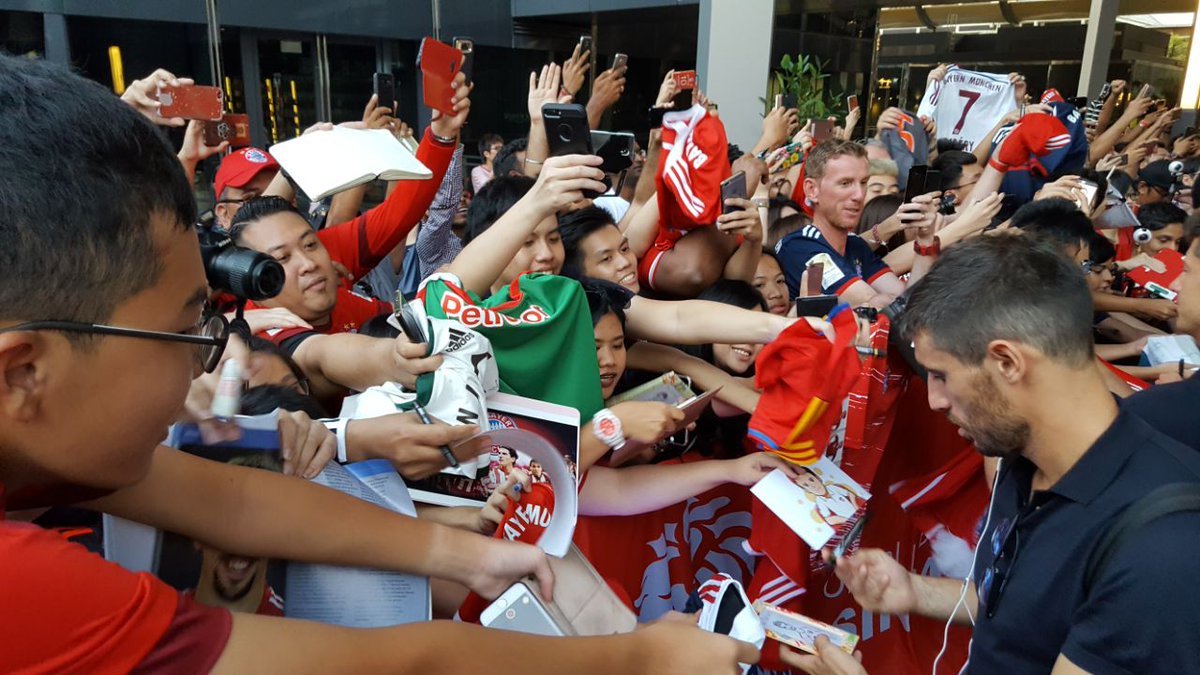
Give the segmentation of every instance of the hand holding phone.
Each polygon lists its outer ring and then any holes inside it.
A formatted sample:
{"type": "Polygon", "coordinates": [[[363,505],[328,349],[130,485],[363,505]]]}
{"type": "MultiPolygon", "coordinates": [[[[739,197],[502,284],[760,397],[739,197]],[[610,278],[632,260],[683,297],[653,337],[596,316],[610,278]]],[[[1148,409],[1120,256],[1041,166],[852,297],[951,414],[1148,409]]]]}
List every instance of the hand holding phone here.
{"type": "Polygon", "coordinates": [[[739,171],[721,183],[720,187],[722,203],[722,214],[727,214],[731,212],[744,210],[739,206],[732,206],[727,203],[731,199],[745,199],[747,195],[747,189],[746,176],[744,171],[739,171]]]}
{"type": "Polygon", "coordinates": [[[904,203],[910,203],[916,197],[926,193],[926,185],[928,170],[928,166],[924,165],[914,165],[909,171],[904,196],[904,203]]]}
{"type": "Polygon", "coordinates": [[[614,72],[618,72],[627,69],[628,65],[628,57],[626,54],[618,53],[614,57],[613,63],[611,68],[614,72]]]}
{"type": "Polygon", "coordinates": [[[859,109],[858,97],[854,94],[847,96],[847,103],[848,111],[854,111],[859,109]]]}
{"type": "Polygon", "coordinates": [[[558,623],[541,599],[529,586],[522,582],[516,582],[481,613],[480,623],[486,627],[545,636],[566,636],[566,632],[558,623]]]}
{"type": "Polygon", "coordinates": [[[422,73],[422,85],[425,106],[452,117],[457,114],[453,101],[456,91],[455,80],[462,67],[464,55],[460,50],[428,37],[423,39],[418,56],[418,63],[422,73]]]}
{"type": "MultiPolygon", "coordinates": [[[[554,157],[568,155],[595,155],[591,141],[591,132],[588,122],[586,110],[581,104],[545,104],[542,108],[544,124],[550,151],[550,156],[554,157]]],[[[583,190],[583,196],[587,199],[594,199],[602,194],[589,190],[583,190]]],[[[611,181],[606,173],[603,181],[607,189],[611,187],[611,181]]]]}
{"type": "Polygon", "coordinates": [[[805,288],[800,289],[800,296],[795,299],[796,316],[801,317],[812,317],[821,318],[826,316],[838,305],[838,296],[824,293],[824,272],[825,262],[813,262],[807,266],[804,276],[807,284],[805,288]]]}
{"type": "Polygon", "coordinates": [[[822,120],[818,119],[811,119],[810,122],[812,126],[812,136],[815,143],[820,143],[833,137],[834,130],[834,126],[833,122],[827,119],[822,120]]]}
{"type": "Polygon", "coordinates": [[[395,116],[396,94],[394,77],[391,73],[377,72],[373,74],[373,92],[377,98],[377,106],[391,109],[393,116],[395,116]]]}
{"type": "Polygon", "coordinates": [[[686,71],[675,71],[673,74],[675,85],[676,94],[672,100],[676,111],[690,109],[693,104],[693,92],[696,86],[697,79],[695,70],[688,70],[686,71]]]}

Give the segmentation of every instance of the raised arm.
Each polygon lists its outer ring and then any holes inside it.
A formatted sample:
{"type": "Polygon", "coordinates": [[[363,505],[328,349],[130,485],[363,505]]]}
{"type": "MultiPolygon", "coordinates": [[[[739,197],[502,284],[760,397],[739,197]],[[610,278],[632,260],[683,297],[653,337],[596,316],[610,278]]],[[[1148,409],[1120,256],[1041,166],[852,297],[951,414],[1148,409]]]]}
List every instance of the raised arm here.
{"type": "MultiPolygon", "coordinates": [[[[784,330],[799,319],[778,316],[764,312],[755,312],[725,304],[701,300],[664,301],[634,296],[626,313],[626,329],[631,338],[666,344],[708,344],[712,343],[733,344],[744,342],[763,344],[771,342],[784,330]]],[[[826,323],[817,319],[805,318],[814,328],[823,332],[829,327],[826,323]]]]}
{"type": "Polygon", "coordinates": [[[453,233],[453,222],[462,200],[463,188],[463,147],[460,145],[453,155],[450,165],[429,210],[427,219],[420,228],[416,238],[417,255],[420,262],[422,277],[430,274],[453,261],[462,249],[461,240],[453,233]]]}
{"type": "Polygon", "coordinates": [[[536,178],[540,174],[543,164],[549,155],[549,145],[542,114],[542,105],[571,102],[572,97],[565,95],[561,87],[562,68],[554,62],[543,66],[540,74],[531,72],[529,81],[528,112],[530,119],[530,127],[527,139],[526,158],[523,170],[525,175],[536,178]]]}
{"type": "Polygon", "coordinates": [[[489,292],[492,285],[514,257],[522,244],[545,218],[552,217],[560,210],[583,199],[582,190],[604,191],[603,174],[598,168],[602,160],[594,156],[571,155],[547,159],[537,181],[530,191],[498,220],[466,246],[450,266],[449,271],[461,280],[465,289],[483,294],[489,292]]]}
{"type": "Polygon", "coordinates": [[[714,397],[747,413],[753,413],[761,396],[759,392],[717,367],[699,358],[687,354],[675,348],[655,343],[641,341],[634,344],[627,352],[627,368],[652,372],[663,372],[672,371],[689,378],[698,389],[705,391],[721,388],[714,397]]]}

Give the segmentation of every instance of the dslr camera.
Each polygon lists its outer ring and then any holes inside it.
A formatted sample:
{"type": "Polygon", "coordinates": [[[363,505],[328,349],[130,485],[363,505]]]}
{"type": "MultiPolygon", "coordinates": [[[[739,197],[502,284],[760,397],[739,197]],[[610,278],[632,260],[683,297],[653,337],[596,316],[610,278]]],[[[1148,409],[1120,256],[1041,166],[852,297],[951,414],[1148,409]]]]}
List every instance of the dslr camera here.
{"type": "Polygon", "coordinates": [[[285,279],[285,272],[281,265],[269,256],[243,247],[236,246],[227,233],[215,227],[197,226],[205,272],[209,287],[234,295],[240,302],[265,300],[275,297],[282,291],[285,279]]]}

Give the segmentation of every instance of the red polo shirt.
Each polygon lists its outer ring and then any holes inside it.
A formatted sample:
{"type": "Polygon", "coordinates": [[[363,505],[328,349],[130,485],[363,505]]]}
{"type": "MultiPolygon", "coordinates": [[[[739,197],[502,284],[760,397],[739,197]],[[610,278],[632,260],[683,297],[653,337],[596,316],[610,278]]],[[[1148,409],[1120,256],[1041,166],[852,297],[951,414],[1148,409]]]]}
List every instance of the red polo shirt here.
{"type": "Polygon", "coordinates": [[[204,673],[212,669],[227,643],[232,626],[229,612],[197,605],[151,575],[131,573],[46,530],[30,524],[4,521],[4,491],[0,484],[0,589],[0,663],[6,672],[40,673],[204,673]]]}

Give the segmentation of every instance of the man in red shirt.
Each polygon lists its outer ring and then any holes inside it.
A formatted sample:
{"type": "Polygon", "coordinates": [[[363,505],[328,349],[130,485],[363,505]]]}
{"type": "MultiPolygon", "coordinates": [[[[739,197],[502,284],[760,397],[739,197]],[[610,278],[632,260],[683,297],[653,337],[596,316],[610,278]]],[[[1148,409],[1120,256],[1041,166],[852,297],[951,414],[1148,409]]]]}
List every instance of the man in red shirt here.
{"type": "MultiPolygon", "coordinates": [[[[2,521],[9,511],[76,502],[246,555],[375,568],[445,578],[494,598],[514,580],[533,573],[546,594],[553,594],[552,573],[538,549],[407,518],[297,478],[212,462],[157,446],[169,424],[178,418],[193,377],[216,364],[226,340],[219,325],[200,320],[208,290],[193,224],[197,213],[188,182],[165,137],[100,86],[51,64],[0,56],[0,169],[8,188],[0,192],[0,269],[6,270],[0,285],[0,561],[0,665],[18,672],[290,672],[307,670],[524,673],[532,671],[666,673],[734,672],[736,661],[755,662],[756,650],[683,624],[663,623],[629,635],[576,640],[491,632],[475,627],[438,621],[371,632],[200,607],[147,574],[131,574],[38,527],[2,521]],[[503,649],[521,657],[496,661],[503,649]],[[65,166],[72,170],[72,180],[61,182],[65,166]]],[[[156,104],[144,95],[130,100],[152,119],[156,104]]],[[[474,429],[442,426],[446,444],[474,429]]]]}

